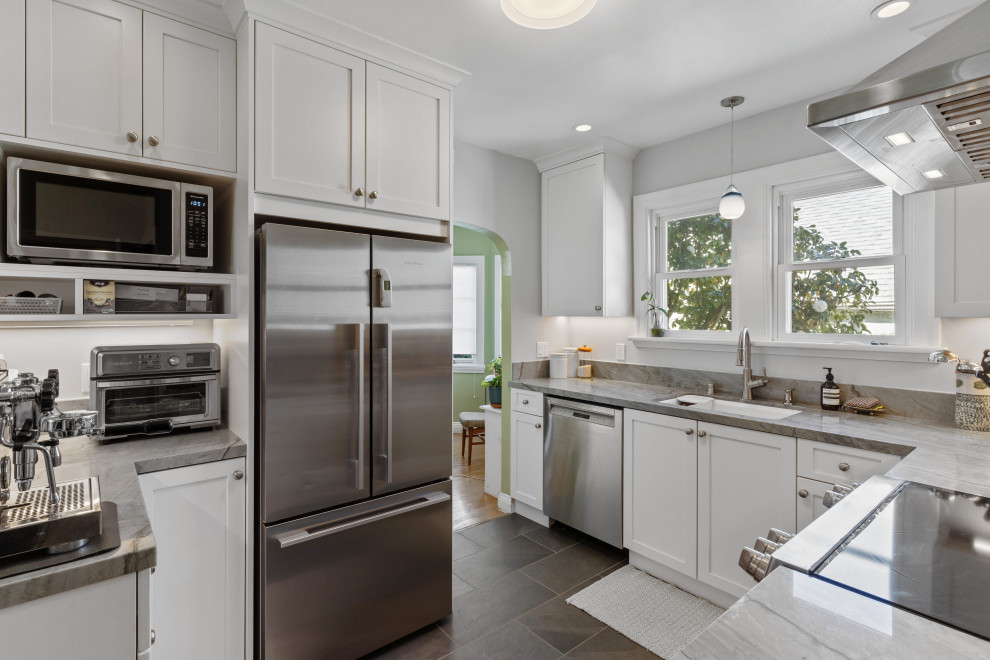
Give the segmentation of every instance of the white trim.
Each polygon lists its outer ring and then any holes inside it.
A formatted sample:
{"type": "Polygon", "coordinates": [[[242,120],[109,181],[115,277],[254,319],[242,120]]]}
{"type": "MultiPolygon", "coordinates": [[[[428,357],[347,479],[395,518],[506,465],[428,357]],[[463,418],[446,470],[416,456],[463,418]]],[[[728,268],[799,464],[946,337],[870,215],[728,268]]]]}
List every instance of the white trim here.
{"type": "MultiPolygon", "coordinates": [[[[545,527],[550,527],[550,518],[534,507],[517,500],[512,500],[514,508],[514,512],[539,524],[545,527]]],[[[501,510],[501,495],[499,505],[501,510]]]]}
{"type": "Polygon", "coordinates": [[[614,155],[630,161],[634,161],[639,151],[639,149],[609,138],[600,138],[569,149],[538,158],[533,161],[541,173],[547,170],[579,160],[600,154],[614,155]]]}
{"type": "Polygon", "coordinates": [[[510,514],[514,512],[514,501],[508,493],[500,493],[498,497],[498,509],[503,512],[510,514]]]}
{"type": "Polygon", "coordinates": [[[453,373],[484,373],[486,369],[486,365],[477,363],[459,363],[455,362],[452,366],[453,373]]]}
{"type": "Polygon", "coordinates": [[[452,434],[460,434],[463,429],[463,428],[460,423],[455,421],[456,422],[452,422],[452,434]]]}
{"type": "Polygon", "coordinates": [[[629,565],[634,567],[694,595],[727,609],[737,602],[739,598],[713,586],[706,584],[695,578],[663,565],[652,559],[634,551],[629,551],[629,565]]]}
{"type": "Polygon", "coordinates": [[[475,270],[475,278],[476,290],[475,294],[476,320],[476,334],[474,362],[453,362],[454,373],[483,373],[485,369],[485,287],[487,274],[486,267],[486,258],[482,255],[465,255],[461,256],[455,255],[453,259],[453,266],[472,266],[475,270]]]}
{"type": "MultiPolygon", "coordinates": [[[[837,343],[809,342],[752,341],[752,353],[759,355],[774,355],[808,357],[837,357],[872,360],[928,363],[928,354],[943,349],[933,346],[869,345],[856,342],[837,343]]],[[[627,337],[638,349],[665,350],[685,350],[730,353],[737,351],[737,341],[733,339],[709,339],[670,337],[666,336],[661,338],[649,337],[627,337]]]]}
{"type": "Polygon", "coordinates": [[[491,275],[493,279],[493,299],[492,303],[493,315],[493,356],[498,357],[502,355],[502,282],[502,259],[500,254],[494,254],[491,275]]]}

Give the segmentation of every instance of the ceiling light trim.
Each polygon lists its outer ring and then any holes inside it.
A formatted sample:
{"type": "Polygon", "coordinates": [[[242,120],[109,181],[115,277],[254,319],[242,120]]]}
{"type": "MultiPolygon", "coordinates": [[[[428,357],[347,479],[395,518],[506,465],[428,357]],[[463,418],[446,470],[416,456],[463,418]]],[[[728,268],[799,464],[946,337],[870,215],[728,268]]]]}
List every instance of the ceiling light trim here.
{"type": "Polygon", "coordinates": [[[533,7],[527,7],[527,5],[535,5],[534,0],[501,0],[501,8],[505,15],[514,22],[524,27],[535,29],[555,29],[568,26],[584,18],[596,5],[597,0],[552,0],[558,7],[546,9],[547,1],[543,0],[541,10],[537,10],[533,7]]]}
{"type": "Polygon", "coordinates": [[[871,18],[881,20],[895,17],[902,14],[912,7],[912,0],[887,0],[872,10],[871,14],[871,18]]]}

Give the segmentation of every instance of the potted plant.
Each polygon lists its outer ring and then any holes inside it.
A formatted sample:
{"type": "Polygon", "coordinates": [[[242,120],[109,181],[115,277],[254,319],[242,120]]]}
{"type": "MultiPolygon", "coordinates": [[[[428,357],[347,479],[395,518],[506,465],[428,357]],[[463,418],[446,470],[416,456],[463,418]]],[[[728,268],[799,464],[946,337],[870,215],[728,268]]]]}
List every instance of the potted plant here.
{"type": "Polygon", "coordinates": [[[482,385],[488,388],[489,398],[489,403],[495,408],[501,408],[502,400],[502,357],[499,356],[486,366],[490,372],[483,380],[482,385]]]}
{"type": "Polygon", "coordinates": [[[662,313],[665,317],[669,318],[669,311],[656,305],[656,297],[651,289],[641,295],[641,300],[647,303],[648,309],[647,313],[649,334],[653,337],[662,337],[664,332],[658,312],[662,313]]]}

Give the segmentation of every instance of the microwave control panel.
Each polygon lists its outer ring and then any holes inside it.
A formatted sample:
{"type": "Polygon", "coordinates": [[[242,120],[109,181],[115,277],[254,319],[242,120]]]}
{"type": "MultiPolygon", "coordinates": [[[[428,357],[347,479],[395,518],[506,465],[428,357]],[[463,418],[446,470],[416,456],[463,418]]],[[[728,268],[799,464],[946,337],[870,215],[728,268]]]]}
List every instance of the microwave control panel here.
{"type": "Polygon", "coordinates": [[[210,202],[208,195],[194,192],[185,192],[185,232],[186,242],[184,248],[184,255],[191,257],[199,257],[206,258],[210,256],[209,243],[210,224],[209,220],[210,212],[209,206],[210,202]]]}
{"type": "Polygon", "coordinates": [[[184,372],[214,372],[219,370],[219,347],[213,344],[203,345],[150,346],[131,347],[103,347],[95,351],[96,372],[92,377],[109,376],[125,376],[151,373],[184,372]]]}

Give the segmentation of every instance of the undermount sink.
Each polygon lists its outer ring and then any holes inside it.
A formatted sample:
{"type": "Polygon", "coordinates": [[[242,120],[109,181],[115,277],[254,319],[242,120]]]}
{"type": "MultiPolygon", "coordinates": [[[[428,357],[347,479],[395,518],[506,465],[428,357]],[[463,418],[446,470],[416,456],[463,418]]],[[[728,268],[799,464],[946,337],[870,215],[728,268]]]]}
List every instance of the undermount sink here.
{"type": "Polygon", "coordinates": [[[686,403],[677,398],[660,401],[659,403],[679,407],[686,407],[696,409],[755,418],[775,420],[784,419],[798,414],[801,410],[793,409],[785,409],[750,403],[720,400],[707,397],[685,397],[694,402],[686,403]]]}

